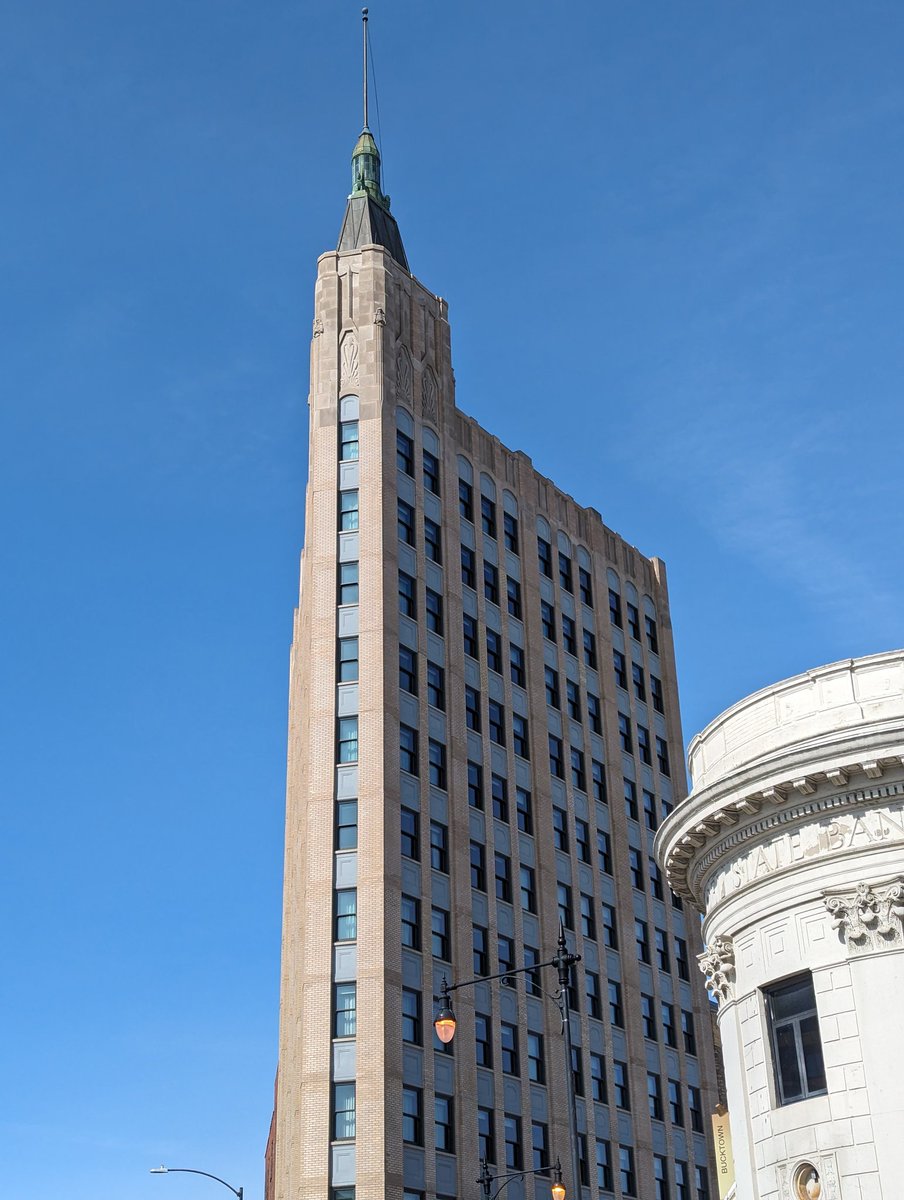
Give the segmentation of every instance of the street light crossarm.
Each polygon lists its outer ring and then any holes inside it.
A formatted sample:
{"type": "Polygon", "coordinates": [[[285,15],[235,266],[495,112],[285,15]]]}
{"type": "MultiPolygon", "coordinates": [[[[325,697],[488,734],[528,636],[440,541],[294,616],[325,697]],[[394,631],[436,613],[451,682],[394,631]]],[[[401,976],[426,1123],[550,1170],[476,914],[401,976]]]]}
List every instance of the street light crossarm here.
{"type": "Polygon", "coordinates": [[[168,1167],[164,1168],[157,1168],[151,1169],[151,1173],[191,1173],[196,1174],[213,1179],[229,1189],[237,1198],[237,1200],[243,1200],[243,1188],[235,1188],[223,1179],[212,1174],[198,1169],[186,1168],[177,1168],[168,1167]]]}
{"type": "Polygon", "coordinates": [[[476,1182],[484,1184],[488,1182],[501,1184],[492,1195],[490,1200],[495,1200],[509,1183],[514,1179],[553,1173],[557,1168],[557,1164],[548,1164],[538,1168],[506,1173],[506,1174],[490,1176],[488,1170],[486,1174],[481,1176],[476,1182]]]}
{"type": "MultiPolygon", "coordinates": [[[[514,968],[493,974],[476,977],[458,982],[448,983],[444,982],[441,989],[443,994],[484,983],[538,970],[547,967],[559,967],[561,959],[557,958],[546,961],[514,968]]],[[[569,966],[581,961],[581,955],[569,954],[567,958],[569,966]]],[[[439,1000],[443,997],[438,995],[435,999],[439,1000]]]]}

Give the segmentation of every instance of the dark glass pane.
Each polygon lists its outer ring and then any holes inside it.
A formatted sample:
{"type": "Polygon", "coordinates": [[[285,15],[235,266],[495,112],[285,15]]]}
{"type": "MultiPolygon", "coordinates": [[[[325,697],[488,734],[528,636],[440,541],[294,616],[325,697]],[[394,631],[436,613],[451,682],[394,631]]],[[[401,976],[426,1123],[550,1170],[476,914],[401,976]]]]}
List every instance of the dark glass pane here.
{"type": "Polygon", "coordinates": [[[815,1010],[815,997],[811,980],[805,978],[796,980],[784,986],[775,989],[771,992],[772,1002],[772,1013],[775,1020],[796,1016],[815,1010]]]}
{"type": "Polygon", "coordinates": [[[798,1060],[795,1027],[789,1024],[777,1027],[775,1031],[776,1053],[782,1097],[785,1102],[802,1097],[802,1088],[798,1060]]]}
{"type": "Polygon", "coordinates": [[[806,1077],[807,1091],[811,1094],[826,1090],[826,1082],[819,1030],[818,1018],[815,1014],[801,1020],[799,1026],[806,1077]]]}

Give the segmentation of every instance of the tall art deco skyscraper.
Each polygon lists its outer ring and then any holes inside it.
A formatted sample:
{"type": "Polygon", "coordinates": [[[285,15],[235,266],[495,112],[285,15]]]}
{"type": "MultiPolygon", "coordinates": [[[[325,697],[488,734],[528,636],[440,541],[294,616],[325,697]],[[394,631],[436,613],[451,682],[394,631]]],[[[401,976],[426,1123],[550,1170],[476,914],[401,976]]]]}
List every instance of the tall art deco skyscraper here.
{"type": "MultiPolygon", "coordinates": [[[[669,893],[651,853],[657,823],[686,792],[664,565],[646,557],[455,406],[447,305],[411,275],[399,231],[381,187],[379,152],[366,126],[353,152],[353,183],[337,248],[319,258],[310,371],[310,445],[301,587],[292,652],[279,1062],[276,1105],[268,1153],[267,1194],[277,1200],[409,1200],[476,1196],[480,1158],[494,1176],[570,1160],[566,1071],[574,1071],[585,1196],[710,1200],[709,1112],[716,1101],[709,1007],[694,960],[700,949],[697,923],[669,893]],[[433,1032],[434,997],[442,985],[551,958],[562,920],[578,963],[572,999],[573,1063],[566,1064],[558,1010],[548,998],[556,977],[522,975],[455,992],[459,1032],[445,1049],[433,1032]]],[[[550,1179],[528,1175],[509,1184],[506,1197],[549,1197],[550,1179]]]]}

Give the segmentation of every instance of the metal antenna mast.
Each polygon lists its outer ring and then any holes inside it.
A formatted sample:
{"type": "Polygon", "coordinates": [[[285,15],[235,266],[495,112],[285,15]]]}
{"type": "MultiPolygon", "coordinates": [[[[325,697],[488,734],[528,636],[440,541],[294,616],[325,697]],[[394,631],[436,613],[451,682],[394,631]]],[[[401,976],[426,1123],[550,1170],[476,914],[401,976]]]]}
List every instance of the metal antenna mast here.
{"type": "Polygon", "coordinates": [[[368,129],[368,87],[367,64],[367,32],[368,10],[365,6],[362,10],[363,52],[363,100],[364,128],[368,129]]]}

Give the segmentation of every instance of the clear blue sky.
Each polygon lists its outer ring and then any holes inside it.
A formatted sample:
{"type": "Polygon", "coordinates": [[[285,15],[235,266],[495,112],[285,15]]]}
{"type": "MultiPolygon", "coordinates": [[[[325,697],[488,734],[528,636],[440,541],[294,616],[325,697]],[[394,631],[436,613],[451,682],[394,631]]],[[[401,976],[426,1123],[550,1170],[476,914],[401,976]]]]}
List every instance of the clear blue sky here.
{"type": "MultiPolygon", "coordinates": [[[[221,1191],[202,1180],[145,1174],[159,1160],[221,1173],[258,1200],[275,1062],[288,650],[303,529],[308,348],[316,255],[336,245],[359,123],[359,4],[337,0],[7,0],[0,27],[2,428],[3,836],[4,943],[0,1155],[8,1200],[190,1200],[221,1191]]],[[[641,548],[668,561],[687,737],[746,692],[807,667],[902,644],[902,192],[904,188],[904,11],[899,0],[701,0],[697,3],[373,0],[370,9],[386,178],[414,273],[450,301],[459,404],[641,548]]]]}

